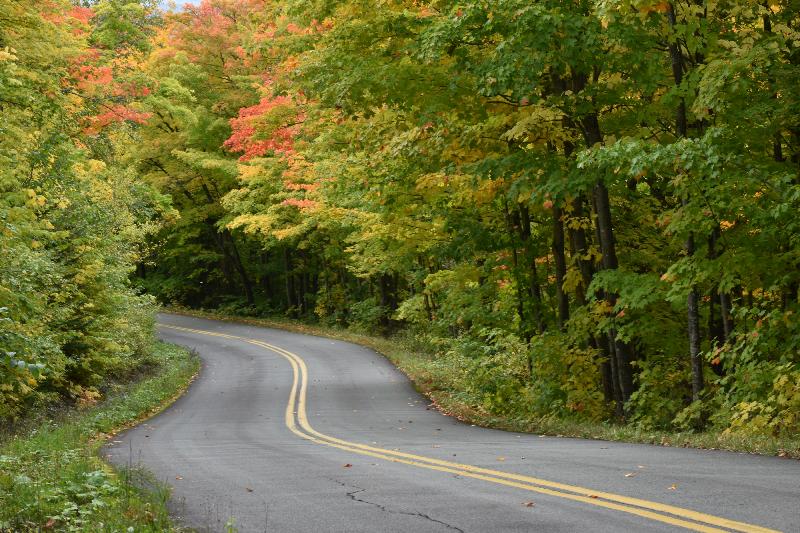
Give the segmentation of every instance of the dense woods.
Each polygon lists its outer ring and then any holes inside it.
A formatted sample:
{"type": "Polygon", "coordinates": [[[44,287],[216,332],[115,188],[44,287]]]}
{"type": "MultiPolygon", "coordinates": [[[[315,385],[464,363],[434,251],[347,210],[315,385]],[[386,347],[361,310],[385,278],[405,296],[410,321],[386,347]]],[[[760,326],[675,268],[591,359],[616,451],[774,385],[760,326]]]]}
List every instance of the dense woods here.
{"type": "Polygon", "coordinates": [[[33,4],[0,0],[0,102],[4,119],[0,149],[0,306],[2,416],[48,393],[90,394],[99,378],[141,357],[152,325],[147,293],[163,303],[257,315],[282,315],[378,333],[414,335],[491,413],[618,421],[653,429],[711,430],[786,436],[800,431],[800,9],[798,0],[767,2],[576,1],[210,0],[165,15],[148,1],[107,0],[76,7],[62,0],[33,4]]]}

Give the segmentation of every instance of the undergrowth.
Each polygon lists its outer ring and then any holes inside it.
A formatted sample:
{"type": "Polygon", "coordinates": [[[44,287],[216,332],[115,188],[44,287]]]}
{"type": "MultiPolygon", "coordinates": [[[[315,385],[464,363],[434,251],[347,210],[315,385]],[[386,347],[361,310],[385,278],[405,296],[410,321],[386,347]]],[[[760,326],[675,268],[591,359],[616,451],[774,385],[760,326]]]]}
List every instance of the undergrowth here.
{"type": "Polygon", "coordinates": [[[47,420],[32,428],[5,436],[0,444],[0,531],[165,531],[176,531],[177,527],[170,522],[166,506],[169,493],[165,488],[149,480],[145,485],[139,481],[148,474],[130,468],[116,471],[100,459],[98,452],[108,436],[160,411],[185,389],[199,368],[199,360],[180,347],[163,343],[156,343],[152,358],[153,366],[137,381],[121,386],[105,401],[94,406],[70,411],[53,420],[47,420]]]}

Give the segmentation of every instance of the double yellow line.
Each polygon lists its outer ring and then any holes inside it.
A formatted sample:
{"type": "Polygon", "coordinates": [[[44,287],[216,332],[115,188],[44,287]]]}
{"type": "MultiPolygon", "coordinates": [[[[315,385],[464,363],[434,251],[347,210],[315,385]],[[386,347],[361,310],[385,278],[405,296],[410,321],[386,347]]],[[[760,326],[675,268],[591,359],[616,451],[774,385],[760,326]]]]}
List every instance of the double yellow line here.
{"type": "Polygon", "coordinates": [[[538,493],[549,495],[631,514],[698,532],[709,532],[778,533],[774,530],[669,505],[532,477],[365,445],[336,438],[314,430],[309,423],[306,410],[306,401],[308,386],[308,369],[302,358],[291,352],[259,340],[202,330],[159,324],[163,327],[191,333],[225,338],[248,343],[267,349],[285,358],[293,369],[293,381],[289,399],[285,412],[285,423],[290,430],[301,438],[320,444],[359,454],[417,467],[440,471],[538,493]]]}

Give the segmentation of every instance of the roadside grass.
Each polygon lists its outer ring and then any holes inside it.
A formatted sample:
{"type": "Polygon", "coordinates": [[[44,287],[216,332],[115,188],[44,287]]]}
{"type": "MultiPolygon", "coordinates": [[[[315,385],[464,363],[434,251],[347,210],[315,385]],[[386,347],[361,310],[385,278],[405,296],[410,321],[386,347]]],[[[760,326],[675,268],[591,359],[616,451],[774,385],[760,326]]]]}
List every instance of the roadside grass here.
{"type": "Polygon", "coordinates": [[[4,438],[0,443],[0,531],[119,531],[123,532],[158,531],[180,531],[170,521],[166,506],[169,493],[166,488],[148,478],[147,473],[131,468],[115,471],[99,457],[100,448],[111,435],[159,412],[171,403],[186,389],[199,368],[199,359],[184,349],[177,346],[159,342],[155,344],[152,359],[153,364],[139,380],[118,386],[107,400],[93,407],[72,410],[55,420],[41,422],[36,426],[4,438]]]}
{"type": "Polygon", "coordinates": [[[681,432],[649,431],[630,425],[533,416],[529,413],[517,413],[501,416],[490,413],[482,406],[482,399],[453,378],[453,371],[437,363],[433,354],[410,335],[399,335],[388,338],[359,333],[343,329],[310,324],[283,318],[258,318],[228,315],[211,311],[188,310],[183,308],[172,308],[167,311],[179,314],[269,327],[346,341],[368,347],[383,355],[408,376],[419,392],[428,397],[437,409],[466,423],[484,427],[549,436],[568,437],[651,444],[663,446],[726,450],[736,452],[800,459],[800,435],[788,438],[777,438],[761,435],[725,434],[718,432],[681,432]]]}

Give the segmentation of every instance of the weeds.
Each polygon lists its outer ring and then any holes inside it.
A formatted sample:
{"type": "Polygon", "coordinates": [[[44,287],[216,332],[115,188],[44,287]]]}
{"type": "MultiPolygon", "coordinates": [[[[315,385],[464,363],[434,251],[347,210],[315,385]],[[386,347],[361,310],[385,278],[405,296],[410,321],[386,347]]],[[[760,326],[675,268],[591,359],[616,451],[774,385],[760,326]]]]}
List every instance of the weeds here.
{"type": "Polygon", "coordinates": [[[110,399],[94,407],[70,412],[57,421],[46,421],[22,434],[8,437],[0,446],[0,531],[175,531],[165,508],[170,493],[162,486],[148,481],[146,490],[136,480],[147,474],[130,467],[116,472],[100,459],[98,452],[108,435],[157,412],[184,390],[199,367],[198,359],[177,346],[160,343],[155,347],[153,358],[155,365],[142,380],[125,386],[110,399]]]}

